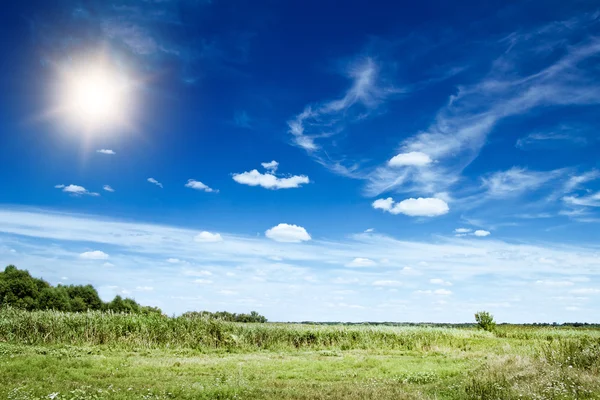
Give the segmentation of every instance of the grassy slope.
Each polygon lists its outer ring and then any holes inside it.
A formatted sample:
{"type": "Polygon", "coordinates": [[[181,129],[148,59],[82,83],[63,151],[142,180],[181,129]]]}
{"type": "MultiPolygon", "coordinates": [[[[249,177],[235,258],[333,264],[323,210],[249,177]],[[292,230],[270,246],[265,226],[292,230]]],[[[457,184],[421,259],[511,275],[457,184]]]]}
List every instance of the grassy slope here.
{"type": "Polygon", "coordinates": [[[95,314],[26,313],[0,309],[0,399],[42,399],[54,395],[54,399],[199,399],[203,398],[240,399],[325,399],[545,399],[600,398],[600,330],[504,327],[495,335],[470,329],[363,327],[322,327],[279,324],[245,325],[197,320],[192,322],[183,320],[95,314]]]}

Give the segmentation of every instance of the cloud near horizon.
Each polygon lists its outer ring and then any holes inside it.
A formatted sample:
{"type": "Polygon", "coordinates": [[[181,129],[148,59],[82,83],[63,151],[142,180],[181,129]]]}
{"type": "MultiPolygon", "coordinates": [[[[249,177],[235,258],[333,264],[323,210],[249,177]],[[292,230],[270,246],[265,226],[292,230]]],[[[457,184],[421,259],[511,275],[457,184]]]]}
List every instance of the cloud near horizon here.
{"type": "MultiPolygon", "coordinates": [[[[551,244],[547,246],[509,243],[496,240],[455,239],[450,235],[442,241],[406,241],[375,233],[362,233],[338,240],[309,240],[300,246],[292,241],[307,239],[302,228],[275,230],[285,241],[251,236],[227,235],[226,241],[218,234],[205,231],[200,234],[192,229],[103,219],[97,217],[50,212],[0,209],[0,260],[17,265],[54,282],[67,275],[72,282],[92,283],[100,288],[117,285],[131,291],[138,287],[151,286],[155,288],[151,297],[135,297],[139,301],[159,306],[169,313],[199,308],[196,287],[187,271],[191,268],[210,272],[213,283],[206,293],[202,308],[222,309],[220,291],[237,292],[241,303],[229,303],[234,309],[236,304],[262,304],[261,310],[272,320],[300,320],[307,317],[306,308],[311,309],[313,320],[365,320],[374,318],[408,320],[467,321],[490,295],[512,306],[509,314],[499,308],[490,308],[501,321],[531,321],[531,315],[538,315],[539,321],[567,319],[575,317],[564,308],[570,305],[553,299],[558,293],[589,288],[600,282],[600,265],[597,248],[592,247],[551,244]],[[413,293],[449,296],[428,287],[431,279],[453,282],[452,297],[439,313],[427,302],[420,306],[390,314],[383,306],[390,293],[378,292],[387,285],[371,285],[376,281],[401,281],[407,292],[393,295],[409,302],[413,293]],[[338,310],[337,318],[319,307],[339,286],[361,292],[361,304],[369,313],[347,313],[338,310]],[[109,255],[112,264],[119,269],[118,277],[77,261],[100,261],[109,255]],[[484,289],[478,290],[478,278],[486,273],[496,277],[484,289]],[[537,282],[571,282],[547,292],[549,285],[537,282]],[[82,242],[106,250],[81,250],[82,242]],[[49,267],[52,262],[60,262],[66,267],[58,271],[49,267]],[[545,308],[549,303],[556,310],[549,315],[545,308]],[[166,261],[175,256],[186,264],[166,261]],[[368,268],[347,268],[347,264],[368,268]],[[554,261],[541,263],[540,259],[554,261]]],[[[596,292],[585,293],[590,298],[581,308],[582,313],[590,312],[600,300],[596,292]]]]}

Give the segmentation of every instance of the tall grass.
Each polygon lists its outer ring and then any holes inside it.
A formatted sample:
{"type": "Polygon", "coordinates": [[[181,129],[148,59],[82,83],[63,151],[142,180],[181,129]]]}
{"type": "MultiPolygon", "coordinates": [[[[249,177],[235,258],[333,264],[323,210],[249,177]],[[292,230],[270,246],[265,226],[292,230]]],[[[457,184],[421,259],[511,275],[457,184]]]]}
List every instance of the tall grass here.
{"type": "Polygon", "coordinates": [[[490,334],[470,329],[369,326],[346,326],[279,324],[243,324],[203,318],[168,317],[157,314],[142,315],[92,311],[85,313],[68,313],[52,311],[25,311],[4,307],[0,312],[0,341],[28,344],[112,345],[143,348],[162,347],[177,347],[195,349],[260,350],[297,349],[394,349],[421,350],[439,346],[459,347],[464,345],[467,338],[485,337],[490,334]]]}

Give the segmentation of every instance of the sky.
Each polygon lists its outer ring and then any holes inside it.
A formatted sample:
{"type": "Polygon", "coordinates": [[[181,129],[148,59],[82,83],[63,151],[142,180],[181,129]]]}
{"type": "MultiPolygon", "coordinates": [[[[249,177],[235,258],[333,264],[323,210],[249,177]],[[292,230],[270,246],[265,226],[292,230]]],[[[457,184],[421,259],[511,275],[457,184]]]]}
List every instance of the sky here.
{"type": "Polygon", "coordinates": [[[475,311],[488,310],[501,322],[599,322],[600,288],[600,9],[595,1],[451,2],[347,1],[342,8],[335,1],[132,0],[28,1],[5,3],[0,18],[0,222],[0,265],[14,264],[54,284],[94,284],[105,301],[119,294],[175,315],[190,310],[257,311],[274,321],[368,321],[471,322],[475,311]]]}

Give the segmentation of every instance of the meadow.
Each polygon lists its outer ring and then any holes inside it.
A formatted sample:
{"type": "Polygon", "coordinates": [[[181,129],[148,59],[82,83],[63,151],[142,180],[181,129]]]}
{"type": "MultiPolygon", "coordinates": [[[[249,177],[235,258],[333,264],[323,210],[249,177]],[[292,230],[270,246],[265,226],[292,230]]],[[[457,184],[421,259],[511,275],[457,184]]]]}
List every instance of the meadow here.
{"type": "Polygon", "coordinates": [[[49,311],[26,311],[5,307],[0,310],[0,398],[14,399],[298,399],[600,399],[600,329],[564,327],[498,326],[493,333],[470,327],[462,328],[406,326],[335,325],[227,322],[203,317],[169,317],[159,314],[131,314],[95,311],[76,313],[49,311]]]}

